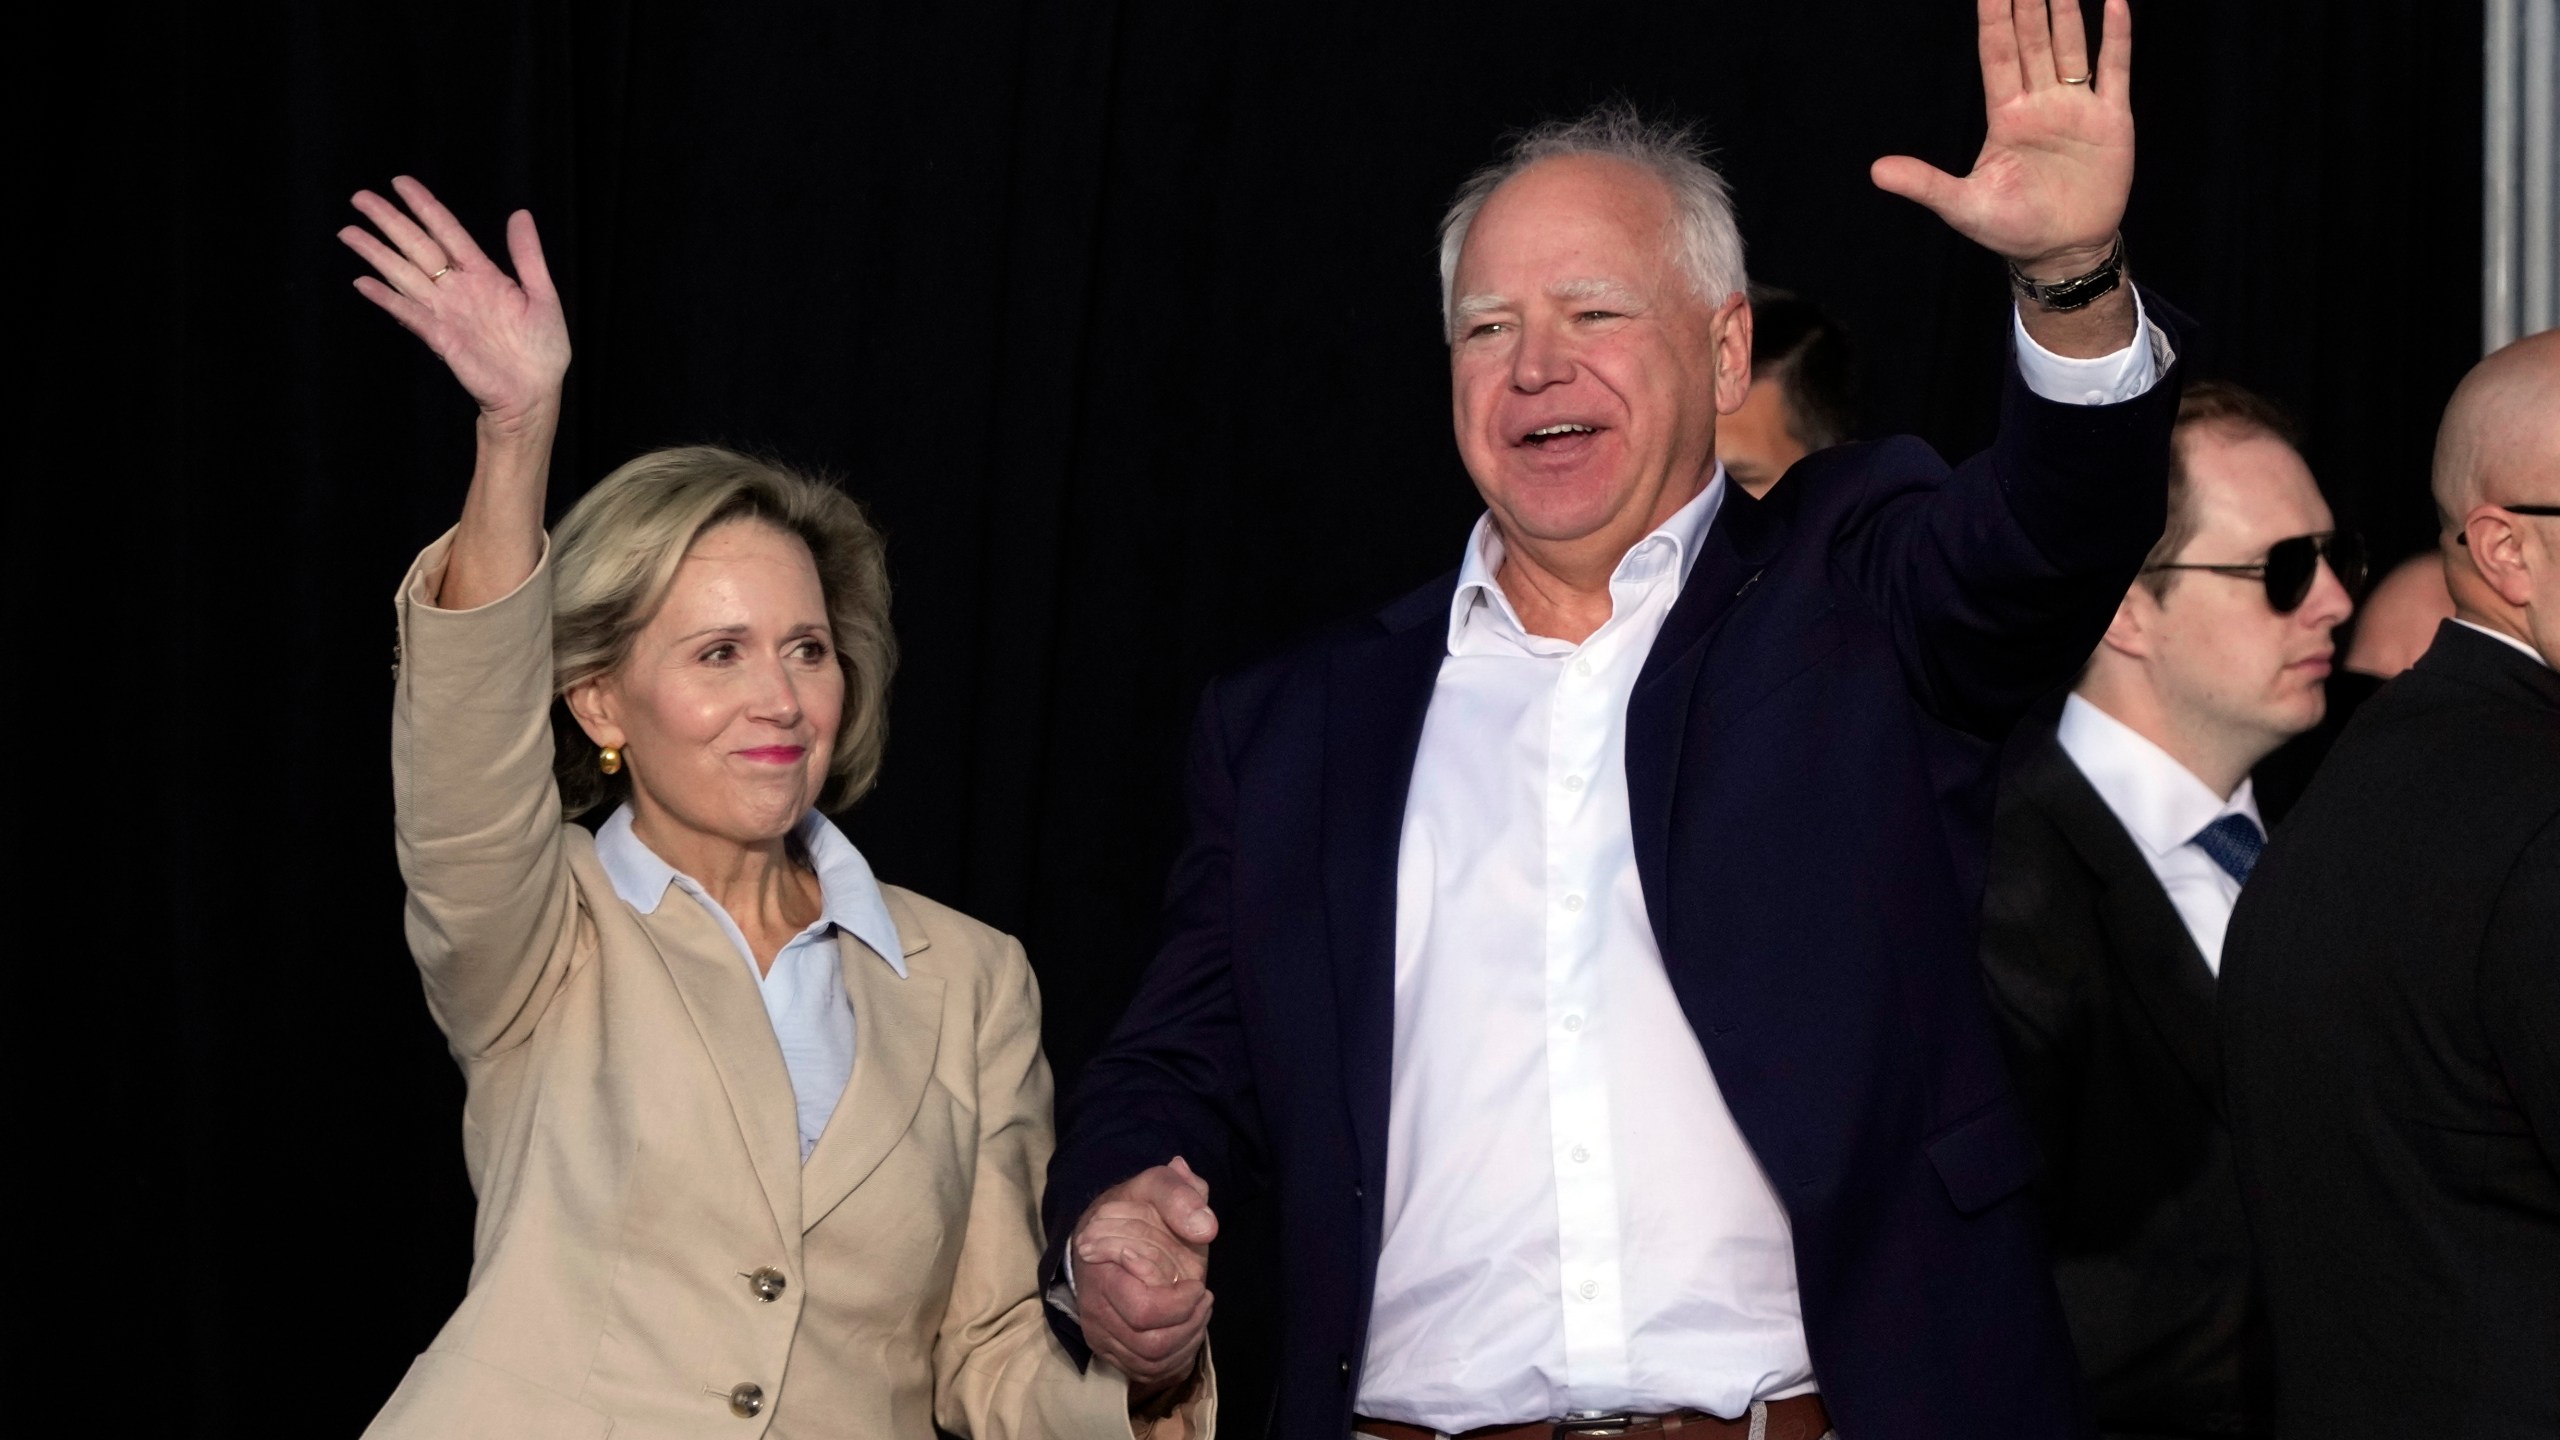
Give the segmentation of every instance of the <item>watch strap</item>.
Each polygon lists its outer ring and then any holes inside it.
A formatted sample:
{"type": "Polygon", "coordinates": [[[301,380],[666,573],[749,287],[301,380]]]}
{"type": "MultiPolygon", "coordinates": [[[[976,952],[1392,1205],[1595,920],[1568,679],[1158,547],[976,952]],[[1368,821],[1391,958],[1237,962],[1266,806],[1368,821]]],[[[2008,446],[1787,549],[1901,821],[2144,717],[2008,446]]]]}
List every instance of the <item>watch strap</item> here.
{"type": "Polygon", "coordinates": [[[2052,312],[2066,312],[2082,308],[2117,288],[2122,279],[2123,243],[2120,234],[2113,243],[2107,256],[2093,269],[2083,274],[2055,281],[2031,280],[2012,263],[2008,267],[2011,286],[2017,297],[2052,312]]]}

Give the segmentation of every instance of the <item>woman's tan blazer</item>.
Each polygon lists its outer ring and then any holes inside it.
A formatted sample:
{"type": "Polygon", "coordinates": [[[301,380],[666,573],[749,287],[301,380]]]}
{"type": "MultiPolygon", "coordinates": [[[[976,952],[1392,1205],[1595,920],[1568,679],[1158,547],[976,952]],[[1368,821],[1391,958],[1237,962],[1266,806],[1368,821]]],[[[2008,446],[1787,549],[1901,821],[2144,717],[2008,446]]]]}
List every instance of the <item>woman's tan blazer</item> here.
{"type": "Polygon", "coordinates": [[[876,1437],[1127,1436],[1125,1381],[1100,1363],[1081,1374],[1047,1330],[1036,1291],[1039,1187],[1054,1140],[1034,978],[1016,941],[928,899],[886,889],[910,974],[905,978],[854,938],[838,939],[857,1026],[856,1068],[827,1128],[803,1165],[790,1082],[752,972],[709,912],[678,888],[646,917],[619,900],[584,830],[561,822],[552,768],[549,560],[511,596],[468,613],[434,609],[450,536],[423,553],[398,593],[402,653],[393,730],[399,858],[409,889],[406,929],[432,1010],[468,1080],[464,1150],[479,1206],[468,1294],[366,1433],[383,1438],[876,1437]]]}

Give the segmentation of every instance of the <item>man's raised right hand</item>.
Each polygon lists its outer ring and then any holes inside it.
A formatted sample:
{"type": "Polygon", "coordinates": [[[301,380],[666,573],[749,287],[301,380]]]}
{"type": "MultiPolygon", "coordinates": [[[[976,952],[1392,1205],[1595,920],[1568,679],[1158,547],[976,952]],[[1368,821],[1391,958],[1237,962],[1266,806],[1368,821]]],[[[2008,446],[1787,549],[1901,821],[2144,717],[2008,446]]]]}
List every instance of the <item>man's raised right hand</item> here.
{"type": "Polygon", "coordinates": [[[1088,1346],[1130,1376],[1133,1397],[1157,1393],[1187,1381],[1194,1373],[1214,1300],[1205,1284],[1208,1246],[1218,1231],[1217,1219],[1208,1204],[1209,1185],[1178,1156],[1170,1164],[1149,1169],[1099,1195],[1076,1224],[1070,1244],[1078,1316],[1088,1346]]]}

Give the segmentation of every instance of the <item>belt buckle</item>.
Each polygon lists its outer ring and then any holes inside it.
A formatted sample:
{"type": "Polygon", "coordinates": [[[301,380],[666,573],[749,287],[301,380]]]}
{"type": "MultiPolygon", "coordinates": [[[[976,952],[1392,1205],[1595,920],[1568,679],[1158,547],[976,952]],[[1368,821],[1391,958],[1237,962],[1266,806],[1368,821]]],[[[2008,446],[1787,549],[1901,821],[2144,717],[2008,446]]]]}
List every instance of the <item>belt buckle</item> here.
{"type": "Polygon", "coordinates": [[[1642,1417],[1630,1412],[1609,1413],[1571,1417],[1553,1423],[1552,1440],[1574,1440],[1578,1437],[1599,1437],[1620,1436],[1632,1433],[1636,1424],[1642,1417]]]}

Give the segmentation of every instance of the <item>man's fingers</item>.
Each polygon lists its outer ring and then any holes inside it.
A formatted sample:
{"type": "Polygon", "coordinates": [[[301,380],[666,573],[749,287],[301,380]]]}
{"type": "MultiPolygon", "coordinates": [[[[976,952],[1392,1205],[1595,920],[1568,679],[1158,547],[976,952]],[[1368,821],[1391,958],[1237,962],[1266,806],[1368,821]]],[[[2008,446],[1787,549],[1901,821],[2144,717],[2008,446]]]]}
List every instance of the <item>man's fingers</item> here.
{"type": "Polygon", "coordinates": [[[1212,1307],[1212,1298],[1203,1291],[1169,1323],[1153,1327],[1139,1323],[1139,1318],[1111,1308],[1109,1297],[1103,1297],[1103,1313],[1098,1317],[1107,1335],[1122,1350],[1149,1367],[1162,1368],[1193,1350],[1202,1338],[1212,1307]]]}
{"type": "Polygon", "coordinates": [[[1194,1187],[1200,1199],[1205,1202],[1209,1198],[1210,1190],[1209,1184],[1205,1178],[1199,1176],[1188,1164],[1184,1157],[1176,1155],[1168,1167],[1194,1187]]]}
{"type": "Polygon", "coordinates": [[[1963,182],[1926,162],[1910,156],[1890,156],[1878,160],[1871,166],[1871,180],[1880,189],[1923,205],[1943,217],[1950,217],[1963,199],[1963,182]]]}
{"type": "Polygon", "coordinates": [[[1142,1175],[1134,1185],[1135,1196],[1153,1205],[1170,1232],[1189,1244],[1205,1245],[1214,1240],[1218,1229],[1216,1217],[1206,1202],[1207,1185],[1185,1166],[1178,1170],[1171,1166],[1159,1167],[1142,1175]]]}
{"type": "Polygon", "coordinates": [[[1977,0],[1977,39],[1987,106],[1996,108],[2019,94],[2024,87],[2011,0],[1977,0]]]}
{"type": "Polygon", "coordinates": [[[1150,1242],[1181,1251],[1195,1262],[1203,1258],[1204,1247],[1175,1232],[1172,1221],[1155,1205],[1136,1198],[1106,1202],[1094,1208],[1077,1227],[1074,1238],[1080,1247],[1089,1240],[1111,1237],[1139,1242],[1150,1242]]]}
{"type": "Polygon", "coordinates": [[[1203,1291],[1172,1325],[1152,1328],[1140,1326],[1113,1305],[1110,1295],[1101,1293],[1079,1299],[1082,1328],[1089,1346],[1137,1381],[1153,1383],[1176,1379],[1192,1364],[1212,1309],[1211,1298],[1203,1291]]]}
{"type": "Polygon", "coordinates": [[[1151,1224],[1143,1231],[1107,1221],[1078,1234],[1074,1254],[1079,1267],[1109,1264],[1121,1266],[1144,1284],[1169,1287],[1186,1279],[1201,1279],[1204,1269],[1197,1256],[1160,1242],[1161,1231],[1151,1224]]]}
{"type": "Polygon", "coordinates": [[[1182,1324],[1207,1292],[1203,1281],[1194,1277],[1169,1284],[1151,1284],[1113,1262],[1099,1262],[1090,1266],[1079,1265],[1077,1287],[1080,1308],[1087,1294],[1097,1296],[1115,1314],[1125,1318],[1132,1328],[1151,1330],[1182,1324]]]}
{"type": "Polygon", "coordinates": [[[2053,59],[2058,78],[2080,78],[2093,76],[2086,45],[2085,29],[2079,0],[2050,0],[2050,19],[2053,59]]]}
{"type": "MultiPolygon", "coordinates": [[[[2045,0],[2014,0],[2013,25],[2025,89],[2033,91],[2058,83],[2051,22],[2045,0]]],[[[2077,0],[2064,0],[2064,4],[2074,4],[2077,0]]]]}
{"type": "Polygon", "coordinates": [[[2102,40],[2097,84],[2115,105],[2129,106],[2130,59],[2132,46],[2132,24],[2128,0],[2105,0],[2102,11],[2102,40]]]}

